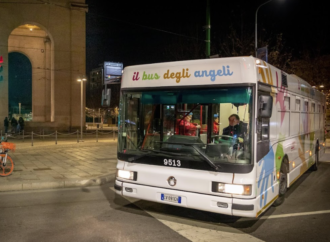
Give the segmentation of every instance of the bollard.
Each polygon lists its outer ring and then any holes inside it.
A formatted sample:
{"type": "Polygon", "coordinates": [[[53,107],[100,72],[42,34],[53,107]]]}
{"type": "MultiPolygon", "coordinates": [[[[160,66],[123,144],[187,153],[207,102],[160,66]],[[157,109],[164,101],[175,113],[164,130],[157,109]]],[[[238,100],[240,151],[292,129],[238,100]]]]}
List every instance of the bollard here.
{"type": "Polygon", "coordinates": [[[79,131],[77,129],[77,143],[79,143],[79,131]]]}
{"type": "Polygon", "coordinates": [[[96,142],[98,142],[98,128],[96,131],[96,142]]]}
{"type": "Polygon", "coordinates": [[[57,129],[55,132],[55,143],[57,146],[57,129]]]}
{"type": "Polygon", "coordinates": [[[33,130],[31,133],[31,146],[33,146],[33,130]]]}
{"type": "Polygon", "coordinates": [[[24,129],[22,132],[23,138],[23,143],[24,141],[24,129]]]}

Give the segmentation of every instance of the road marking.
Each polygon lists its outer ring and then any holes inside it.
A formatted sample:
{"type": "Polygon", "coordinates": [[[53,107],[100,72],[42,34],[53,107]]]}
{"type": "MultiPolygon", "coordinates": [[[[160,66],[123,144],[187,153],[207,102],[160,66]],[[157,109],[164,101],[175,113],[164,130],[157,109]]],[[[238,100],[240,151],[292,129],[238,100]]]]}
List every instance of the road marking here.
{"type": "MultiPolygon", "coordinates": [[[[153,217],[174,231],[193,242],[220,242],[218,241],[227,242],[262,242],[263,240],[256,238],[249,234],[247,234],[238,229],[232,227],[223,223],[210,223],[176,216],[150,211],[148,209],[141,206],[137,202],[141,200],[124,196],[125,199],[139,207],[139,208],[153,217]]],[[[111,187],[110,189],[115,192],[114,188],[111,187]]]]}
{"type": "MultiPolygon", "coordinates": [[[[238,229],[233,228],[225,224],[221,223],[218,224],[198,221],[181,217],[177,217],[161,213],[154,212],[140,206],[139,207],[137,202],[141,200],[128,197],[123,197],[132,203],[135,203],[139,208],[147,213],[174,231],[175,231],[184,237],[194,242],[210,241],[211,242],[220,240],[225,242],[227,241],[236,242],[240,241],[255,242],[255,241],[259,242],[263,240],[261,240],[243,232],[238,229]]],[[[277,219],[291,217],[306,216],[322,214],[329,214],[330,210],[322,210],[320,211],[316,211],[275,215],[263,216],[256,218],[241,218],[235,222],[253,221],[260,220],[277,219]]],[[[113,191],[116,191],[112,188],[109,188],[113,191]]]]}
{"type": "MultiPolygon", "coordinates": [[[[297,213],[283,214],[279,215],[261,216],[260,218],[256,218],[262,220],[271,219],[284,218],[288,217],[305,216],[311,215],[324,214],[330,213],[330,210],[323,210],[321,211],[317,211],[307,212],[297,213]]],[[[251,220],[252,219],[246,218],[243,219],[251,220]]],[[[241,220],[242,219],[238,220],[241,221],[241,220]]]]}
{"type": "MultiPolygon", "coordinates": [[[[243,233],[239,230],[231,232],[220,230],[219,228],[215,229],[205,228],[184,223],[180,222],[180,223],[170,221],[156,218],[153,213],[147,212],[168,227],[174,231],[175,231],[184,237],[194,242],[200,242],[204,241],[211,242],[216,242],[220,241],[229,242],[238,242],[242,241],[247,242],[258,242],[263,241],[252,236],[248,234],[243,233]]],[[[235,229],[230,229],[233,230],[235,229]]]]}
{"type": "Polygon", "coordinates": [[[322,214],[326,214],[330,213],[330,210],[322,210],[320,211],[305,212],[299,213],[295,213],[285,214],[275,215],[263,216],[256,218],[241,218],[236,222],[242,222],[251,221],[260,220],[277,219],[291,217],[304,216],[315,215],[322,214]]]}

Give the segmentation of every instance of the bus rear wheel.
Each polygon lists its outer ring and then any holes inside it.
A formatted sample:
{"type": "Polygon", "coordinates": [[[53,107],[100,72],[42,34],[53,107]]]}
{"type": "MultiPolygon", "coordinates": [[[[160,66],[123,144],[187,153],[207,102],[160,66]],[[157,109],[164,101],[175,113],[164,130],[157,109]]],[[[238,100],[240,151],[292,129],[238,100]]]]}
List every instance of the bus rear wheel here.
{"type": "Polygon", "coordinates": [[[315,163],[311,166],[311,170],[313,171],[317,171],[318,167],[319,159],[319,145],[317,145],[315,153],[315,163]]]}

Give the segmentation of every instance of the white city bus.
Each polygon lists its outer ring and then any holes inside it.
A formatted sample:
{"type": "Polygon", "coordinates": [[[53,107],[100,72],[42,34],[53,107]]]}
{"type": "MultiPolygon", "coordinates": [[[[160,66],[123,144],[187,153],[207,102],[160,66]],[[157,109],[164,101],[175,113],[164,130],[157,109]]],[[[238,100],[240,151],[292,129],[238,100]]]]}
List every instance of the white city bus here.
{"type": "Polygon", "coordinates": [[[232,57],[151,64],[126,67],[123,74],[120,100],[117,174],[115,182],[116,193],[124,196],[156,202],[235,216],[257,217],[271,205],[278,205],[283,202],[287,189],[308,169],[317,170],[319,157],[324,153],[325,147],[324,123],[325,97],[298,76],[288,74],[258,59],[251,57],[232,57]]]}

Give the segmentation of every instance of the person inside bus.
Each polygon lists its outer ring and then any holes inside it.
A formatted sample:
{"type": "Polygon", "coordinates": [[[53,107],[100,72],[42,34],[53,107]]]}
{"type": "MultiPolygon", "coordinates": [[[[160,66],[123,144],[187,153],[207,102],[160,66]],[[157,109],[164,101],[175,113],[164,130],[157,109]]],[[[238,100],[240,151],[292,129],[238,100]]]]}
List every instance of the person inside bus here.
{"type": "Polygon", "coordinates": [[[190,113],[183,118],[185,119],[179,119],[177,124],[178,130],[178,132],[177,133],[181,135],[194,136],[196,136],[196,130],[200,128],[201,126],[198,124],[192,123],[191,121],[192,117],[192,113],[190,113]]]}
{"type": "Polygon", "coordinates": [[[218,114],[214,114],[213,129],[213,135],[219,135],[219,116],[218,114]]]}
{"type": "Polygon", "coordinates": [[[239,143],[243,143],[244,139],[245,134],[246,136],[247,131],[247,127],[245,123],[241,122],[239,116],[237,114],[233,114],[228,117],[229,122],[229,126],[223,129],[223,135],[227,135],[232,136],[236,138],[238,138],[239,143]]]}

